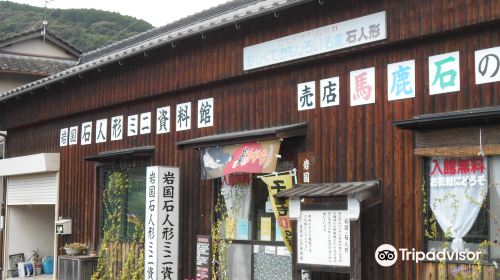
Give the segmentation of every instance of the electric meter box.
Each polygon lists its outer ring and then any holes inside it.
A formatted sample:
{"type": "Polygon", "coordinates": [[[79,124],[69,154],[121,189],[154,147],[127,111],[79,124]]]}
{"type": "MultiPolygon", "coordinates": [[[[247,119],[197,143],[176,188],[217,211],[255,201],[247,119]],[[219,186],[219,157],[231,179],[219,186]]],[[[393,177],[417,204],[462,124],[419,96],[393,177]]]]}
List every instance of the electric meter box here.
{"type": "Polygon", "coordinates": [[[60,219],[55,221],[56,233],[56,234],[63,235],[67,235],[72,233],[72,220],[70,219],[60,219]]]}

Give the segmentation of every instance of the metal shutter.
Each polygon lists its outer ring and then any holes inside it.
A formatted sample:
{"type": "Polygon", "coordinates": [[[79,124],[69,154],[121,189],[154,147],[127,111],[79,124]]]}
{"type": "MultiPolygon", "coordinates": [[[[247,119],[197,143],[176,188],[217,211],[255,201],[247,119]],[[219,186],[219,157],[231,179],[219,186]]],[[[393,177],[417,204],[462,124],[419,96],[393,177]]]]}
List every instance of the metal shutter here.
{"type": "Polygon", "coordinates": [[[58,179],[57,172],[49,172],[51,173],[46,173],[8,177],[7,188],[7,205],[20,205],[41,204],[45,205],[50,204],[56,204],[57,194],[57,187],[58,179]]]}

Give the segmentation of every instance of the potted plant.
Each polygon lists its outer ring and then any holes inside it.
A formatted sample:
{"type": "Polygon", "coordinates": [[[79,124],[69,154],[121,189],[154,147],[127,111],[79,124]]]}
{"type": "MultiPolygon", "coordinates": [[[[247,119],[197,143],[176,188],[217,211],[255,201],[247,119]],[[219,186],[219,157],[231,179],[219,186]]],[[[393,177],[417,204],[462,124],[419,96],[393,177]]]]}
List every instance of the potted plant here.
{"type": "Polygon", "coordinates": [[[67,244],[64,247],[66,254],[71,255],[77,255],[84,254],[87,252],[88,248],[88,246],[82,243],[74,242],[73,243],[67,244]]]}

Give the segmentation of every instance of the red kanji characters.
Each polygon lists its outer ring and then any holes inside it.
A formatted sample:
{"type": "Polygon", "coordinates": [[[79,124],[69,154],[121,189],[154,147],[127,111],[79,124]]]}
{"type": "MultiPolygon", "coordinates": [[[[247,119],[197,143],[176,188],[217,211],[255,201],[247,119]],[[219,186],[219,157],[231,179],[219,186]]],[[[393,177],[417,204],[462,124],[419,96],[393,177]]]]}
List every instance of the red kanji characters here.
{"type": "Polygon", "coordinates": [[[473,173],[473,174],[477,172],[482,173],[484,173],[484,163],[483,158],[476,158],[471,160],[471,173],[473,173]]]}
{"type": "Polygon", "coordinates": [[[458,160],[458,174],[470,174],[470,160],[468,159],[462,159],[458,160]]]}
{"type": "Polygon", "coordinates": [[[443,173],[446,175],[455,175],[456,173],[456,165],[457,161],[455,160],[447,159],[449,160],[444,160],[444,169],[443,173]]]}
{"type": "Polygon", "coordinates": [[[432,160],[432,162],[434,166],[432,172],[431,170],[431,175],[435,175],[433,174],[437,171],[436,170],[440,173],[438,174],[443,174],[443,172],[440,167],[439,162],[438,160],[432,160]]]}

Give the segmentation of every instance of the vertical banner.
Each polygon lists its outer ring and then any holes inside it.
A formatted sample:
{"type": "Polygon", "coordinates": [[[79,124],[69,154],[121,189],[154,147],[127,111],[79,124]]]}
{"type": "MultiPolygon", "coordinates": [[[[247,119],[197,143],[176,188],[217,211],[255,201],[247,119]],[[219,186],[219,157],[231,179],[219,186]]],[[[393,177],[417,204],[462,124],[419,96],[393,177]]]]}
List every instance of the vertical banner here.
{"type": "Polygon", "coordinates": [[[292,243],[292,230],[290,221],[288,215],[288,199],[285,200],[281,199],[276,200],[274,196],[278,193],[282,191],[287,190],[293,187],[292,179],[293,177],[291,173],[277,176],[261,177],[268,187],[269,194],[272,205],[273,211],[279,226],[285,244],[290,252],[292,252],[291,241],[292,243]]]}
{"type": "Polygon", "coordinates": [[[146,202],[145,241],[145,280],[172,279],[179,279],[178,264],[179,224],[179,168],[175,167],[169,167],[153,166],[147,168],[146,187],[147,185],[146,202]]]}

